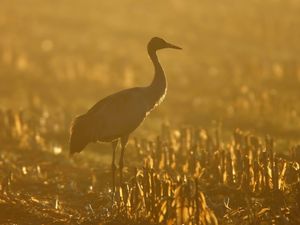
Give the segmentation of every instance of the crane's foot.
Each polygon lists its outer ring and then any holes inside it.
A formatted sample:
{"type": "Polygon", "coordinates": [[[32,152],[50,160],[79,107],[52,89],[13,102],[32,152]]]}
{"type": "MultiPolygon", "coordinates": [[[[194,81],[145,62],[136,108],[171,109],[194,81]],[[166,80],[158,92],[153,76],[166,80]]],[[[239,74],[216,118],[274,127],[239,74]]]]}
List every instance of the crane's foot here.
{"type": "Polygon", "coordinates": [[[111,188],[112,196],[112,205],[114,202],[115,194],[116,190],[115,179],[116,169],[117,169],[114,163],[112,165],[112,190],[111,188]]]}

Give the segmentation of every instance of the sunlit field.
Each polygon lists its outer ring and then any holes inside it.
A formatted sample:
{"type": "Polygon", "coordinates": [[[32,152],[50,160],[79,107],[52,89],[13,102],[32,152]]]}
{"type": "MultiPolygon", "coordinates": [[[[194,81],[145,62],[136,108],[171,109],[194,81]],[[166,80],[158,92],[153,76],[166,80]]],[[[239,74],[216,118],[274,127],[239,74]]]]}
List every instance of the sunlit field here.
{"type": "MultiPolygon", "coordinates": [[[[269,0],[229,1],[194,0],[140,1],[52,0],[3,0],[0,4],[0,224],[164,224],[209,225],[300,224],[300,56],[300,2],[296,0],[269,0]],[[155,35],[184,48],[180,51],[166,49],[158,52],[158,57],[167,77],[168,89],[165,99],[130,136],[125,155],[123,184],[119,182],[119,173],[116,178],[116,191],[112,187],[112,174],[111,167],[112,149],[110,143],[91,143],[79,154],[69,157],[69,137],[72,120],[78,115],[84,113],[98,101],[108,95],[127,88],[149,85],[153,78],[153,67],[147,52],[147,43],[155,35]]],[[[121,155],[118,148],[116,159],[121,155]]]]}

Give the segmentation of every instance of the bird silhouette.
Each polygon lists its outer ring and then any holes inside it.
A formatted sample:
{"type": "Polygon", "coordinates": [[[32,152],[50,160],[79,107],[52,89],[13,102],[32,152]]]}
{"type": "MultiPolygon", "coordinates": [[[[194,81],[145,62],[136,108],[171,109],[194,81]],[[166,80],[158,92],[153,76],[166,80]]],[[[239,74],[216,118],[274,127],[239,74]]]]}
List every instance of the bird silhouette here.
{"type": "Polygon", "coordinates": [[[111,142],[113,150],[112,161],[112,185],[114,191],[115,185],[115,173],[116,169],[115,162],[115,152],[120,139],[121,145],[121,153],[119,162],[120,184],[122,183],[123,173],[123,161],[125,148],[127,144],[129,136],[142,122],[150,112],[152,110],[161,103],[165,96],[167,89],[167,81],[163,70],[159,62],[156,52],[158,50],[166,48],[181,49],[180,47],[173,45],[158,37],[154,37],[149,42],[147,46],[148,53],[154,66],[154,77],[150,85],[145,87],[137,87],[126,89],[108,96],[98,102],[86,113],[75,118],[72,123],[70,131],[70,155],[83,150],[88,143],[100,141],[101,142],[111,142]]]}

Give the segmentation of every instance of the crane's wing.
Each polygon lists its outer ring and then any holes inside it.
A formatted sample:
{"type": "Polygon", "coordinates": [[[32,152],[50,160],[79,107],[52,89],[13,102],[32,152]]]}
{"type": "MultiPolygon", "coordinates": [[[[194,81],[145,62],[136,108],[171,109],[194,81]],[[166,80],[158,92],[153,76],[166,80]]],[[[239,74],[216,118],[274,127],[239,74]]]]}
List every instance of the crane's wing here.
{"type": "Polygon", "coordinates": [[[144,96],[144,92],[143,88],[131,88],[133,89],[128,89],[109,96],[101,100],[94,106],[89,110],[87,114],[91,121],[93,126],[93,131],[94,139],[102,141],[110,141],[125,135],[129,134],[137,128],[146,116],[147,112],[147,104],[146,100],[144,96]]]}

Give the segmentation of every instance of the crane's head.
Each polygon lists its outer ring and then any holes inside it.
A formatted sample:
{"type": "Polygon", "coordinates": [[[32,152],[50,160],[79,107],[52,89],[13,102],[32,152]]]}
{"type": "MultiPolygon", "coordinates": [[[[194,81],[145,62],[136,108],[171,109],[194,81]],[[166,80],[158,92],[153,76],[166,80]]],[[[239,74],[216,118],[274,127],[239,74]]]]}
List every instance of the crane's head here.
{"type": "Polygon", "coordinates": [[[161,38],[157,37],[154,37],[149,41],[148,46],[148,50],[154,50],[154,51],[166,48],[181,49],[183,49],[177,46],[167,42],[161,38]]]}

